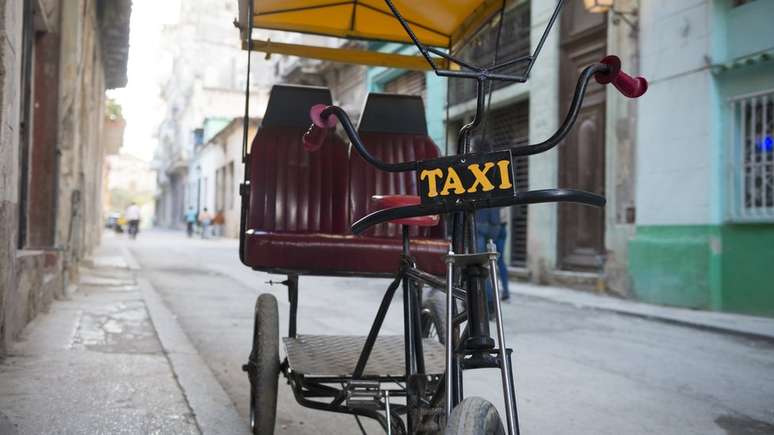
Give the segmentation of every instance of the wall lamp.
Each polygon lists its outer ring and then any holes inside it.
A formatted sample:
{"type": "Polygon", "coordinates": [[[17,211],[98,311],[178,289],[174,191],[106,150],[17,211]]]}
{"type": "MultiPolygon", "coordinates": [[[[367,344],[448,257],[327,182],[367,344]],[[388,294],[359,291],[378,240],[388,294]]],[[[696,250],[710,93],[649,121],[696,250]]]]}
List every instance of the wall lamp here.
{"type": "Polygon", "coordinates": [[[613,22],[615,24],[622,20],[628,24],[634,32],[638,31],[638,21],[637,23],[638,12],[636,8],[630,11],[623,11],[615,9],[615,0],[584,0],[584,6],[587,11],[591,13],[605,13],[610,12],[614,15],[613,22]]]}

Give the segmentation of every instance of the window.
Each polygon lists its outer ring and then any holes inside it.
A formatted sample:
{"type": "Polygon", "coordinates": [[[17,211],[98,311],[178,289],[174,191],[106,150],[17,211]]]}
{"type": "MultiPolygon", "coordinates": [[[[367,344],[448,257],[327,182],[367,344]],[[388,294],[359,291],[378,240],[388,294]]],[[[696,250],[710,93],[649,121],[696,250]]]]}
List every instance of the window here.
{"type": "Polygon", "coordinates": [[[774,90],[735,98],[731,100],[731,134],[728,151],[729,172],[728,170],[730,220],[740,222],[774,222],[774,90]]]}

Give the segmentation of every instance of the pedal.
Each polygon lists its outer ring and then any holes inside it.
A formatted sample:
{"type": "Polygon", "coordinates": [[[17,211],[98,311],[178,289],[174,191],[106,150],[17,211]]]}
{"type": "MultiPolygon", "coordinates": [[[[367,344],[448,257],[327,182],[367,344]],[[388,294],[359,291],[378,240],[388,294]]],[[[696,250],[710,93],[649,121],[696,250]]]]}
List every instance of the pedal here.
{"type": "Polygon", "coordinates": [[[346,403],[348,407],[356,409],[363,409],[376,410],[381,409],[381,403],[380,399],[382,395],[380,388],[380,384],[378,381],[364,380],[352,380],[346,385],[347,393],[346,403]]]}

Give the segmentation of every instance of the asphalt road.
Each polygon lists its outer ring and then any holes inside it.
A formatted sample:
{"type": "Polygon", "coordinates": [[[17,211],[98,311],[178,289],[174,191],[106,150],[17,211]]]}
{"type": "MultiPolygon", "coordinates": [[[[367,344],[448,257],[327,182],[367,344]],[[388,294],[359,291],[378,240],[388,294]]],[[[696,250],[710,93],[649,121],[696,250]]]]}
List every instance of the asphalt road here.
{"type": "MultiPolygon", "coordinates": [[[[514,348],[520,425],[524,434],[774,434],[774,345],[764,342],[532,298],[518,297],[504,307],[508,345],[514,348]]],[[[143,268],[139,273],[151,281],[244,418],[248,419],[249,384],[241,368],[250,350],[254,299],[262,292],[274,293],[279,301],[281,329],[286,333],[288,304],[285,287],[265,284],[269,279],[280,280],[284,278],[252,271],[238,263],[236,241],[188,239],[181,233],[154,231],[142,233],[136,241],[124,241],[143,268]]],[[[319,334],[366,334],[388,281],[380,279],[302,277],[300,287],[299,332],[319,334]]],[[[308,410],[296,404],[288,387],[281,382],[277,429],[278,434],[360,434],[353,417],[308,410]]],[[[465,394],[479,395],[499,404],[501,395],[498,371],[480,370],[466,375],[465,394]]],[[[401,308],[398,296],[385,321],[385,333],[401,334],[401,308]]],[[[367,423],[368,433],[379,433],[375,425],[367,423]]]]}

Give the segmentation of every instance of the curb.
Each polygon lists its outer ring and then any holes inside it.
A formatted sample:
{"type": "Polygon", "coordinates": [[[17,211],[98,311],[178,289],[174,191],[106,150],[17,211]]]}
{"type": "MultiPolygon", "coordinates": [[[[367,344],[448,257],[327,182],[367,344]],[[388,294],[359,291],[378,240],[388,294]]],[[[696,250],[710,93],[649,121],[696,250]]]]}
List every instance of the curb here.
{"type": "MultiPolygon", "coordinates": [[[[228,395],[208,367],[160,296],[147,278],[136,276],[137,283],[145,301],[151,321],[155,329],[164,352],[170,364],[171,368],[191,410],[202,434],[249,435],[250,430],[237,411],[228,395]]],[[[129,250],[124,247],[122,252],[131,270],[140,271],[139,264],[129,250]]]]}
{"type": "Polygon", "coordinates": [[[513,288],[512,293],[520,296],[532,297],[581,308],[603,311],[624,315],[712,332],[726,334],[751,339],[774,342],[774,319],[765,318],[716,312],[705,312],[672,307],[666,307],[616,299],[594,301],[582,299],[599,298],[605,297],[589,294],[570,295],[565,297],[554,293],[563,292],[577,292],[573,290],[547,288],[542,290],[526,287],[516,284],[513,288]],[[723,324],[733,320],[734,316],[754,325],[739,326],[723,324]],[[709,316],[716,317],[715,321],[691,318],[690,317],[709,316]],[[629,307],[615,305],[633,304],[629,307]]]}

